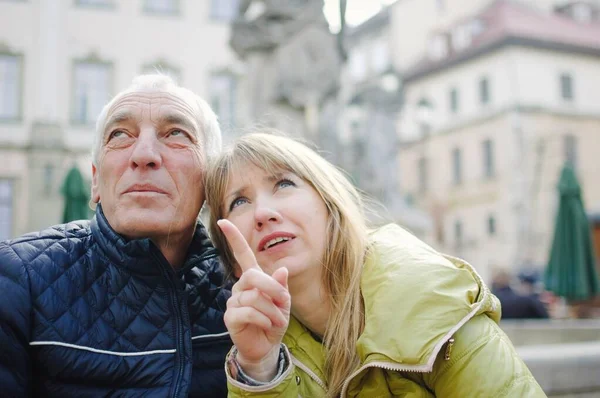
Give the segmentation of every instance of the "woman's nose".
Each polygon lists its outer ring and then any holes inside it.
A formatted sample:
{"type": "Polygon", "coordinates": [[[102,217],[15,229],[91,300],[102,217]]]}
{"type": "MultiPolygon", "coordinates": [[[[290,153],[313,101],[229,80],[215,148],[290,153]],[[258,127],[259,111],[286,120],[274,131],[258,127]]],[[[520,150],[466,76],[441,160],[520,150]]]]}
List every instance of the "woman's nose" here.
{"type": "Polygon", "coordinates": [[[257,229],[261,229],[266,225],[270,223],[279,223],[281,220],[281,216],[277,210],[271,205],[266,206],[262,205],[257,207],[255,211],[255,225],[257,229]]]}

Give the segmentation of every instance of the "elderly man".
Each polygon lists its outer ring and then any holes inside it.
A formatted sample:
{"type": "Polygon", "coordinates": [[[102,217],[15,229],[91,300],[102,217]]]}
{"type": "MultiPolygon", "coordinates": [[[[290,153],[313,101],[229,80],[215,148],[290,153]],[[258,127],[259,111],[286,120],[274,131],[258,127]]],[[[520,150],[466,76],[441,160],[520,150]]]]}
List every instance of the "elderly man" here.
{"type": "Polygon", "coordinates": [[[223,322],[223,315],[230,292],[223,287],[223,276],[217,256],[198,217],[204,199],[203,174],[207,160],[220,150],[221,138],[216,116],[205,102],[188,90],[177,86],[167,76],[147,75],[135,78],[131,87],[120,93],[106,105],[99,117],[92,154],[93,162],[92,200],[97,203],[95,218],[61,225],[0,243],[0,384],[3,396],[84,397],[88,396],[151,397],[227,396],[223,359],[232,344],[223,322]]]}

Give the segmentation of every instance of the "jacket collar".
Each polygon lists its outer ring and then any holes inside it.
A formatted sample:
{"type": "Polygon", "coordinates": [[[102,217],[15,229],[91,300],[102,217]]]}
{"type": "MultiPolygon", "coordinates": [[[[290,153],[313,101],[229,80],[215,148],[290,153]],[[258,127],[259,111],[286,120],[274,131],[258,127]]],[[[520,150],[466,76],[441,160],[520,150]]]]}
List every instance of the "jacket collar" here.
{"type": "MultiPolygon", "coordinates": [[[[161,263],[171,269],[168,263],[158,248],[149,238],[128,240],[116,232],[110,225],[103,212],[100,204],[98,203],[95,214],[90,224],[92,233],[103,254],[114,264],[127,269],[134,273],[144,275],[160,275],[163,271],[161,263]]],[[[217,253],[211,243],[205,228],[202,223],[198,222],[183,265],[176,273],[179,277],[208,258],[216,257],[217,253]]]]}

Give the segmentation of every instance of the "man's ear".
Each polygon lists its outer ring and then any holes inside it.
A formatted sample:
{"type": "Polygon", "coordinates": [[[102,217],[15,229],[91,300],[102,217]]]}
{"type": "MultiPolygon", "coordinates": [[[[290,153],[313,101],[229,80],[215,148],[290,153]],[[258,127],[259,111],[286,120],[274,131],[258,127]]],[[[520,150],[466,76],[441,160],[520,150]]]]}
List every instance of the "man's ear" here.
{"type": "Polygon", "coordinates": [[[93,163],[92,165],[92,176],[91,197],[91,201],[95,203],[99,203],[100,201],[100,195],[98,185],[98,171],[95,165],[93,163]]]}

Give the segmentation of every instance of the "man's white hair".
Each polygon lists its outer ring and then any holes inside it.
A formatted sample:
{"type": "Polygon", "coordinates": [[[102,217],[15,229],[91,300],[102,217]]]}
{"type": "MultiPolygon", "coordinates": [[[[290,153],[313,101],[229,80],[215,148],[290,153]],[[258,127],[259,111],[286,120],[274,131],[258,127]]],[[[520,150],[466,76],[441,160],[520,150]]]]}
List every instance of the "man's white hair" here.
{"type": "Polygon", "coordinates": [[[203,149],[205,161],[209,160],[220,153],[222,142],[221,132],[216,115],[206,101],[188,89],[179,86],[168,76],[160,74],[148,74],[146,75],[140,75],[134,78],[131,85],[126,89],[117,94],[111,101],[104,106],[97,120],[94,140],[92,148],[92,162],[98,168],[98,157],[103,144],[103,140],[109,111],[114,104],[124,96],[136,92],[165,92],[176,95],[187,103],[193,110],[196,121],[201,131],[199,132],[203,137],[203,149]]]}

